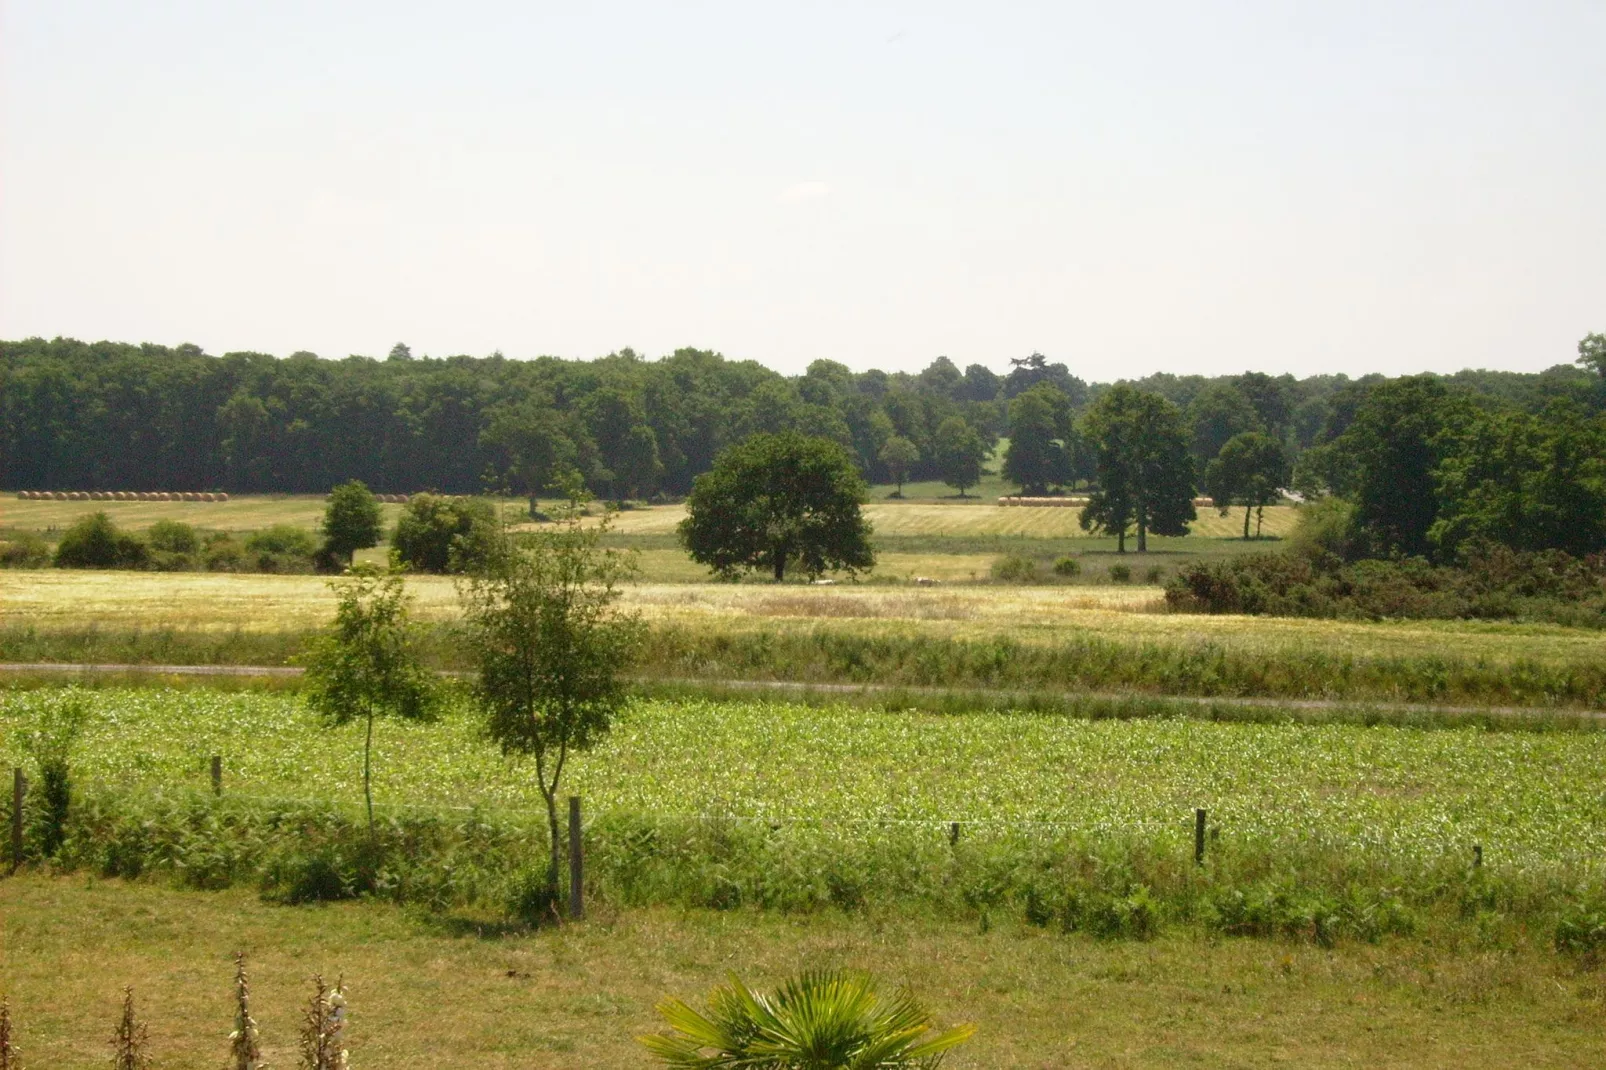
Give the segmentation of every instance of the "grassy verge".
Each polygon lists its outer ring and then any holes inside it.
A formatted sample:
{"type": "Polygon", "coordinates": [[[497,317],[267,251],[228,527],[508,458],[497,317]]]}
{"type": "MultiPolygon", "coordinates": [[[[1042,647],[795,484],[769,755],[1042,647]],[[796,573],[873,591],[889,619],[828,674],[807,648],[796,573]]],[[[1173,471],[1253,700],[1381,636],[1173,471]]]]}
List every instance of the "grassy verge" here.
{"type": "Polygon", "coordinates": [[[221,1066],[226,1053],[232,952],[244,948],[251,956],[254,1008],[274,1066],[294,1065],[294,1038],[310,972],[346,976],[354,1066],[632,1069],[648,1065],[632,1036],[659,1027],[651,1007],[667,993],[695,1000],[733,968],[755,983],[768,983],[808,965],[843,965],[874,970],[890,983],[906,983],[945,1022],[974,1021],[979,1034],[949,1065],[960,1068],[1243,1066],[1283,1063],[1305,1067],[1569,1067],[1593,1064],[1600,1051],[1600,978],[1538,951],[1415,941],[1324,950],[1306,945],[1168,937],[1144,944],[1110,943],[1000,922],[991,931],[900,914],[821,915],[800,919],[753,913],[664,910],[600,912],[585,924],[523,935],[457,918],[427,920],[380,904],[338,904],[316,911],[280,909],[242,892],[195,893],[125,882],[27,876],[4,883],[0,968],[28,1065],[76,1070],[102,1066],[123,983],[135,985],[160,1066],[221,1066]]]}

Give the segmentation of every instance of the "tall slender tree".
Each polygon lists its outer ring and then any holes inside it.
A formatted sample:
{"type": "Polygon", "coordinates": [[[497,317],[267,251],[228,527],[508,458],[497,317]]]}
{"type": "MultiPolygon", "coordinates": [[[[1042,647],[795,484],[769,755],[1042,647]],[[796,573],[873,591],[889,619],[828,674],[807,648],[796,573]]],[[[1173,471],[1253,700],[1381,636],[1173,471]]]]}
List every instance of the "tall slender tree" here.
{"type": "Polygon", "coordinates": [[[1116,534],[1119,552],[1125,552],[1126,533],[1135,527],[1139,552],[1147,552],[1147,534],[1185,535],[1196,514],[1192,503],[1194,470],[1188,447],[1188,437],[1179,408],[1162,397],[1119,384],[1102,395],[1085,414],[1083,432],[1097,453],[1098,485],[1081,515],[1082,528],[1116,534]]]}

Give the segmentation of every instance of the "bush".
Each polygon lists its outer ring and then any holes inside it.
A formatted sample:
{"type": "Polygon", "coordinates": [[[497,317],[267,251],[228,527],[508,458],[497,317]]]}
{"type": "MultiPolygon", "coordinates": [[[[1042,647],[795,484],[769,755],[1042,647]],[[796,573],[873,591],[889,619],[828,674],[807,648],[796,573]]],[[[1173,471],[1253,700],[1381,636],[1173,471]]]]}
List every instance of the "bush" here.
{"type": "Polygon", "coordinates": [[[314,559],[318,546],[312,534],[304,529],[290,524],[278,524],[252,534],[245,542],[245,550],[254,570],[265,573],[303,573],[312,571],[314,559]]]}
{"type": "Polygon", "coordinates": [[[145,542],[137,536],[120,530],[103,511],[82,517],[67,529],[55,550],[54,565],[61,568],[137,569],[145,567],[148,562],[149,550],[145,542]]]}
{"type": "Polygon", "coordinates": [[[1553,941],[1557,951],[1580,959],[1589,964],[1597,963],[1606,949],[1606,904],[1599,900],[1582,899],[1566,907],[1556,925],[1553,941]]]}
{"type": "Polygon", "coordinates": [[[0,568],[32,569],[46,567],[51,563],[51,552],[49,544],[40,536],[32,532],[18,532],[8,536],[4,541],[0,541],[0,568]]]}
{"type": "Polygon", "coordinates": [[[243,571],[248,568],[248,555],[243,545],[232,536],[226,533],[215,533],[207,538],[201,553],[201,561],[206,571],[223,572],[234,572],[243,571]]]}
{"type": "Polygon", "coordinates": [[[1123,563],[1119,563],[1111,566],[1108,571],[1108,576],[1112,582],[1123,583],[1129,583],[1131,579],[1131,570],[1129,566],[1123,563]]]}
{"type": "Polygon", "coordinates": [[[1036,562],[1027,556],[1011,554],[996,559],[991,567],[991,576],[1001,582],[1024,583],[1034,582],[1038,579],[1036,562]]]}
{"type": "Polygon", "coordinates": [[[492,504],[481,499],[454,498],[423,493],[412,496],[398,521],[392,542],[397,561],[405,568],[416,571],[439,573],[474,571],[489,557],[497,534],[497,520],[492,504]]]}
{"type": "Polygon", "coordinates": [[[1082,570],[1080,563],[1072,556],[1062,556],[1054,562],[1053,570],[1056,575],[1067,578],[1079,576],[1082,570]]]}
{"type": "Polygon", "coordinates": [[[541,866],[532,866],[518,872],[510,884],[506,906],[509,916],[533,927],[551,922],[561,917],[562,902],[558,889],[551,883],[548,870],[541,866]]]}
{"type": "Polygon", "coordinates": [[[1152,566],[1145,571],[1145,582],[1149,584],[1158,584],[1161,580],[1163,576],[1163,568],[1160,566],[1152,566]]]}
{"type": "Polygon", "coordinates": [[[1182,567],[1166,589],[1166,602],[1175,611],[1359,619],[1512,619],[1606,628],[1606,554],[1578,560],[1558,551],[1524,553],[1487,545],[1471,549],[1465,566],[1434,566],[1421,559],[1367,560],[1347,565],[1335,556],[1294,553],[1253,554],[1218,562],[1198,562],[1182,567]]]}
{"type": "Polygon", "coordinates": [[[196,531],[190,524],[166,519],[155,522],[146,532],[146,539],[152,549],[174,554],[193,555],[199,551],[201,543],[196,531]]]}

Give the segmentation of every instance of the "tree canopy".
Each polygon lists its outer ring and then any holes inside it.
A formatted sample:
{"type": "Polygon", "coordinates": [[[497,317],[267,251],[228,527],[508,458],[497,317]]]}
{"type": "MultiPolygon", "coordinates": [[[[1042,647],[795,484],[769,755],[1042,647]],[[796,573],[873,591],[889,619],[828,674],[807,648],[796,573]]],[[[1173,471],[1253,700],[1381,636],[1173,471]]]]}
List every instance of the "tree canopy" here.
{"type": "Polygon", "coordinates": [[[1290,477],[1290,464],[1283,446],[1270,436],[1260,432],[1252,431],[1236,435],[1225,443],[1217,455],[1206,467],[1204,479],[1206,491],[1224,515],[1231,503],[1245,506],[1243,537],[1249,539],[1251,514],[1278,501],[1290,477]]]}
{"type": "Polygon", "coordinates": [[[874,557],[869,540],[871,530],[860,509],[867,489],[846,449],[830,440],[786,433],[755,435],[720,454],[712,470],[695,480],[678,533],[693,559],[728,577],[745,570],[764,570],[781,582],[789,565],[795,562],[811,579],[827,571],[858,572],[873,567],[874,557]]]}
{"type": "Polygon", "coordinates": [[[1196,514],[1192,503],[1194,471],[1181,411],[1163,398],[1120,384],[1102,395],[1085,414],[1083,432],[1097,454],[1098,484],[1081,515],[1082,527],[1116,535],[1119,552],[1124,552],[1127,531],[1135,529],[1139,553],[1147,550],[1147,534],[1185,535],[1196,514]]]}
{"type": "Polygon", "coordinates": [[[1059,389],[1045,381],[1017,395],[1009,404],[1009,442],[1001,472],[1006,479],[1017,484],[1025,495],[1043,495],[1052,487],[1064,486],[1074,479],[1075,434],[1070,399],[1059,389]]]}

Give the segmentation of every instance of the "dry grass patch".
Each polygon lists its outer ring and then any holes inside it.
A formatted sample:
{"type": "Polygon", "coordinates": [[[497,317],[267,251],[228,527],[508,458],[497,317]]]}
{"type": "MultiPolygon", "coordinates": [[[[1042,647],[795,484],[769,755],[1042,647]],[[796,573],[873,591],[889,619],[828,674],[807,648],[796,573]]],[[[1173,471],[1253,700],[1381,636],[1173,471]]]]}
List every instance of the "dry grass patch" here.
{"type": "Polygon", "coordinates": [[[312,971],[346,976],[351,1004],[348,1032],[354,1066],[388,1068],[637,1068],[649,1065],[633,1036],[660,1026],[651,1008],[664,994],[699,998],[731,968],[762,985],[809,965],[871,968],[889,983],[907,983],[944,1023],[974,1021],[979,1033],[948,1065],[965,1068],[1338,1067],[1564,1068],[1599,1064],[1602,1043],[1600,976],[1573,973],[1547,954],[1406,943],[1324,950],[1260,941],[1166,938],[1147,944],[1109,943],[1004,925],[982,934],[973,925],[889,916],[783,917],[695,911],[599,912],[590,923],[531,935],[507,934],[463,920],[425,921],[374,903],[306,909],[266,906],[246,892],[178,892],[150,885],[27,876],[0,884],[0,974],[29,1065],[64,1070],[102,1067],[123,984],[135,985],[160,1067],[222,1066],[227,1048],[233,951],[249,954],[254,1006],[271,1066],[293,1066],[297,1017],[312,971]]]}

